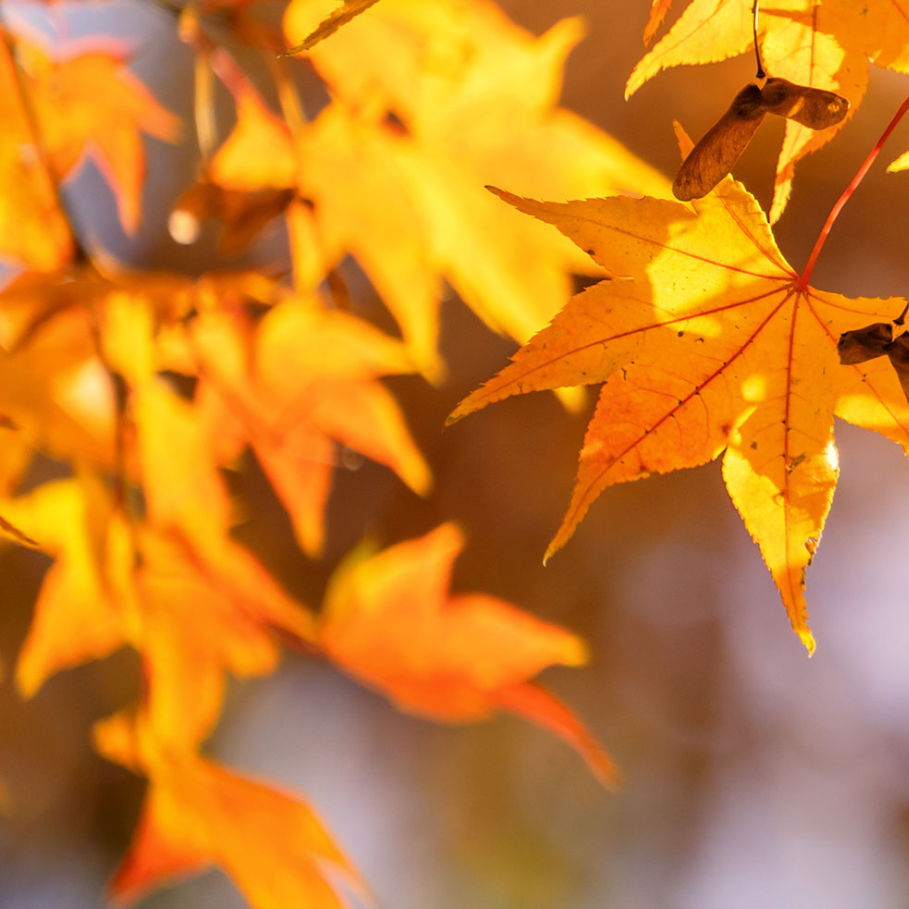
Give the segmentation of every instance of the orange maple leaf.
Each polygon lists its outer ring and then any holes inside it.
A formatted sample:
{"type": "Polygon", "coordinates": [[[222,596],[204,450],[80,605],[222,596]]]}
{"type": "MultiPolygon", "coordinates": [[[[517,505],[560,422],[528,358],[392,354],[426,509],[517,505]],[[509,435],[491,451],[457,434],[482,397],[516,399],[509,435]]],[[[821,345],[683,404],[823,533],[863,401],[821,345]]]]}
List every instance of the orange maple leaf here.
{"type": "Polygon", "coordinates": [[[33,622],[18,661],[16,679],[21,692],[30,697],[51,674],[109,654],[128,643],[140,654],[144,669],[150,728],[160,743],[193,748],[208,735],[220,714],[226,671],[242,678],[271,672],[280,658],[276,631],[299,644],[312,640],[312,622],[307,610],[284,594],[258,561],[230,539],[199,548],[178,534],[141,525],[130,528],[113,506],[109,492],[99,479],[86,472],[79,480],[50,483],[4,506],[56,557],[39,592],[33,622]],[[141,564],[134,564],[134,545],[141,553],[141,564]]]}
{"type": "Polygon", "coordinates": [[[311,302],[291,298],[275,306],[256,326],[244,324],[244,317],[235,313],[210,311],[197,318],[190,332],[204,387],[211,387],[204,401],[207,409],[217,408],[216,420],[248,441],[291,517],[299,544],[310,555],[319,552],[323,538],[323,510],[330,490],[338,442],[390,468],[414,491],[424,495],[432,484],[429,469],[412,440],[396,401],[377,380],[381,375],[409,372],[414,368],[404,345],[351,315],[327,309],[311,302]]]}
{"type": "MultiPolygon", "coordinates": [[[[0,360],[0,411],[25,443],[63,459],[74,459],[113,468],[117,417],[113,372],[135,391],[139,411],[155,410],[160,417],[167,409],[177,422],[183,414],[187,434],[199,433],[168,381],[153,375],[159,370],[186,371],[186,363],[173,362],[173,334],[183,331],[182,318],[212,299],[272,298],[275,282],[263,275],[243,272],[214,273],[197,280],[166,273],[131,273],[120,268],[101,270],[97,264],[81,263],[49,272],[24,272],[0,291],[0,342],[6,354],[0,360]]],[[[161,471],[181,467],[167,458],[150,466],[161,471]]],[[[182,466],[199,470],[213,459],[209,453],[203,461],[182,466]]],[[[209,438],[203,448],[218,449],[217,441],[209,438]]],[[[131,450],[128,469],[135,472],[131,450]]]]}
{"type": "Polygon", "coordinates": [[[727,176],[714,192],[690,206],[654,199],[605,198],[559,204],[522,199],[496,189],[498,195],[525,212],[552,223],[613,274],[629,277],[601,282],[573,298],[553,321],[514,356],[513,363],[462,402],[449,417],[450,422],[512,394],[579,384],[604,383],[582,450],[576,485],[567,514],[546,553],[547,558],[566,542],[594,499],[609,485],[708,462],[724,452],[723,475],[729,492],[777,583],[793,627],[810,652],[814,650],[803,594],[805,572],[818,543],[836,485],[838,466],[833,434],[833,416],[882,433],[909,449],[909,407],[896,375],[884,359],[843,367],[836,351],[840,333],[898,315],[904,300],[852,299],[808,287],[779,252],[764,212],[742,186],[727,176]]]}
{"type": "Polygon", "coordinates": [[[41,541],[41,546],[56,559],[46,573],[36,600],[31,626],[18,658],[16,680],[20,692],[27,697],[32,696],[50,675],[94,659],[103,659],[126,643],[128,621],[123,611],[111,597],[107,576],[110,508],[109,497],[98,482],[85,476],[81,482],[65,481],[46,483],[28,495],[17,498],[4,508],[41,541]]]}
{"type": "Polygon", "coordinates": [[[22,439],[57,458],[84,458],[92,463],[113,465],[114,401],[109,378],[95,355],[89,313],[113,288],[88,276],[80,267],[74,267],[46,273],[25,272],[0,291],[0,340],[5,354],[0,360],[0,411],[13,421],[22,439]]]}
{"type": "Polygon", "coordinates": [[[672,0],[652,0],[650,11],[643,35],[644,44],[649,44],[665,17],[671,5],[672,0]]]}
{"type": "Polygon", "coordinates": [[[61,267],[73,256],[72,230],[60,208],[55,186],[41,156],[42,150],[34,125],[22,75],[18,69],[5,32],[0,28],[0,120],[4,125],[4,141],[0,143],[0,259],[10,261],[16,265],[48,271],[61,267]]]}
{"type": "Polygon", "coordinates": [[[319,638],[328,656],[352,675],[388,695],[401,709],[437,720],[460,722],[482,720],[498,709],[511,710],[561,736],[579,751],[600,780],[610,785],[618,778],[613,764],[586,729],[562,703],[528,679],[552,664],[577,666],[586,660],[586,649],[578,637],[557,626],[543,622],[498,599],[483,594],[449,595],[451,565],[463,546],[463,537],[453,524],[445,524],[420,539],[406,541],[365,560],[340,568],[326,597],[319,638]]]}
{"type": "Polygon", "coordinates": [[[18,41],[17,50],[29,80],[29,87],[40,139],[57,179],[61,180],[75,170],[86,156],[93,159],[115,194],[121,223],[128,234],[136,233],[140,222],[141,196],[145,175],[145,156],[140,132],[172,143],[179,135],[179,119],[161,106],[140,80],[126,69],[128,53],[112,40],[103,40],[98,46],[62,59],[55,59],[36,45],[18,41]]]}
{"type": "Polygon", "coordinates": [[[109,885],[110,894],[117,903],[125,904],[182,876],[199,873],[214,863],[232,878],[253,909],[285,909],[294,905],[311,909],[342,909],[347,904],[329,878],[330,871],[358,892],[366,892],[355,871],[313,809],[300,798],[228,770],[191,752],[162,750],[144,724],[142,713],[135,720],[121,715],[95,725],[95,745],[104,756],[150,778],[149,790],[131,847],[109,885]]]}

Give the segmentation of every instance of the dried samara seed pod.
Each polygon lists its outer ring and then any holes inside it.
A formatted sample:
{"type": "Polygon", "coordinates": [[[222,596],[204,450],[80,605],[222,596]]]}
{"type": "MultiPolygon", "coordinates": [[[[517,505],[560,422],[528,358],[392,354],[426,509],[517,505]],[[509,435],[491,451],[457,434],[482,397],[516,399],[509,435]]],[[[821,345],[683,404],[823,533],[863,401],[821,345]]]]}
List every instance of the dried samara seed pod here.
{"type": "Polygon", "coordinates": [[[673,184],[673,194],[682,201],[701,198],[714,188],[721,179],[729,173],[757,130],[766,113],[784,117],[816,130],[828,128],[838,123],[845,117],[849,107],[848,100],[832,92],[795,84],[783,78],[768,78],[763,88],[751,83],[740,91],[725,114],[697,144],[683,163],[673,184]]]}
{"type": "Polygon", "coordinates": [[[887,355],[896,372],[904,394],[909,402],[909,333],[904,333],[892,342],[887,351],[887,355]]]}
{"type": "Polygon", "coordinates": [[[687,156],[680,169],[672,187],[675,197],[683,201],[704,197],[730,171],[750,141],[765,116],[763,108],[761,90],[757,85],[750,84],[740,91],[723,117],[708,131],[687,156]]]}
{"type": "MultiPolygon", "coordinates": [[[[873,323],[863,328],[845,332],[840,336],[837,346],[840,362],[844,365],[854,365],[883,355],[887,356],[896,373],[903,391],[909,402],[909,332],[905,331],[893,340],[893,330],[890,323],[873,323]]],[[[893,324],[902,326],[905,313],[893,324]]]]}
{"type": "Polygon", "coordinates": [[[879,322],[869,325],[863,328],[844,332],[838,340],[837,349],[841,364],[846,365],[858,364],[885,354],[893,339],[892,327],[890,323],[879,322]]]}
{"type": "Polygon", "coordinates": [[[781,78],[769,78],[760,92],[764,111],[792,120],[814,130],[821,130],[840,123],[848,112],[849,104],[848,100],[830,91],[798,85],[781,78]]]}

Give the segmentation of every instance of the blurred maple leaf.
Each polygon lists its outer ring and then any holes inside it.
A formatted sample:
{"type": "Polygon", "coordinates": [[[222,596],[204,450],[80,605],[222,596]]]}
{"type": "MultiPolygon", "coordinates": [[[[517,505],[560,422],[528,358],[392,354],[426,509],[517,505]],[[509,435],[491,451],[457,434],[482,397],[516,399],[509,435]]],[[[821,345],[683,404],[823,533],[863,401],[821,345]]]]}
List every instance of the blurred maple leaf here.
{"type": "Polygon", "coordinates": [[[645,28],[643,38],[645,45],[651,41],[666,15],[671,5],[672,0],[652,0],[651,4],[651,8],[645,28]]]}
{"type": "Polygon", "coordinates": [[[73,253],[72,235],[64,213],[60,210],[56,190],[47,170],[40,161],[42,150],[23,89],[22,77],[18,71],[6,31],[0,29],[0,114],[4,127],[4,141],[0,142],[0,260],[7,260],[14,264],[46,271],[53,270],[69,261],[73,253]]]}
{"type": "MultiPolygon", "coordinates": [[[[288,213],[298,290],[311,291],[348,251],[356,257],[395,317],[420,369],[437,378],[443,368],[436,351],[439,299],[444,278],[490,327],[522,340],[552,316],[569,292],[571,271],[590,271],[590,263],[567,243],[495,206],[481,188],[486,183],[508,179],[529,191],[565,197],[580,193],[643,192],[668,196],[668,182],[608,136],[556,104],[564,58],[583,33],[577,20],[565,21],[538,40],[512,24],[487,0],[427,3],[385,0],[307,54],[332,93],[332,100],[313,121],[292,129],[265,106],[250,85],[219,66],[237,101],[237,126],[211,161],[206,178],[229,192],[293,189],[313,206],[307,215],[288,213]]],[[[336,7],[332,2],[291,3],[284,20],[287,37],[309,33],[336,7]]]]}
{"type": "Polygon", "coordinates": [[[302,799],[230,771],[189,751],[161,749],[154,736],[149,736],[141,713],[135,719],[121,715],[95,725],[95,744],[104,756],[150,778],[149,789],[133,842],[110,884],[110,896],[119,903],[127,903],[179,877],[198,873],[215,863],[231,877],[254,909],[287,909],[290,905],[318,909],[342,909],[345,905],[328,873],[333,872],[358,892],[365,891],[355,871],[316,814],[302,799]]]}
{"type": "Polygon", "coordinates": [[[22,272],[0,292],[0,343],[7,354],[0,358],[0,411],[24,443],[62,459],[83,461],[113,469],[117,413],[112,368],[136,384],[154,372],[174,366],[165,361],[162,345],[170,339],[163,327],[182,327],[182,320],[201,306],[213,295],[270,296],[275,281],[255,273],[213,273],[198,280],[167,273],[134,272],[112,267],[102,271],[96,264],[82,262],[50,272],[22,272]]]}
{"type": "Polygon", "coordinates": [[[392,469],[418,494],[427,494],[432,481],[429,469],[410,437],[398,404],[377,379],[381,376],[413,371],[412,361],[403,345],[350,314],[328,310],[311,302],[290,299],[275,306],[254,329],[239,313],[209,311],[198,318],[191,327],[191,343],[202,378],[199,400],[222,430],[250,444],[291,518],[300,547],[313,556],[320,551],[324,537],[323,514],[340,443],[392,469]]]}
{"type": "Polygon", "coordinates": [[[463,546],[462,536],[453,524],[445,524],[421,538],[401,543],[372,557],[342,566],[334,577],[324,605],[318,638],[330,658],[351,674],[388,695],[401,709],[434,719],[455,722],[483,720],[497,709],[512,710],[560,735],[578,750],[601,781],[612,785],[618,778],[613,764],[583,725],[554,697],[528,680],[549,665],[577,666],[586,661],[586,650],[579,638],[557,626],[543,622],[494,597],[478,594],[452,596],[449,592],[451,565],[463,546]]]}
{"type": "Polygon", "coordinates": [[[19,657],[16,678],[21,692],[30,697],[51,674],[109,654],[127,643],[139,652],[144,664],[151,728],[161,743],[195,746],[208,735],[221,711],[225,670],[241,677],[271,673],[279,659],[275,630],[300,643],[312,640],[312,622],[306,610],[283,593],[256,559],[229,539],[203,550],[179,534],[142,526],[130,528],[113,506],[109,492],[98,478],[86,473],[78,479],[45,484],[32,494],[10,501],[5,509],[55,557],[38,596],[33,623],[19,657]],[[142,554],[141,565],[134,565],[133,546],[142,554]],[[186,691],[195,693],[187,702],[186,691]]]}
{"type": "Polygon", "coordinates": [[[742,186],[727,176],[713,193],[687,206],[665,200],[609,198],[559,204],[527,200],[496,189],[497,194],[526,213],[555,225],[611,273],[628,278],[603,281],[573,298],[554,320],[513,357],[513,363],[468,397],[452,413],[449,422],[511,395],[568,385],[605,383],[582,448],[576,485],[567,514],[548,549],[547,558],[566,542],[594,499],[609,485],[708,462],[725,451],[722,471],[727,488],[773,575],[793,626],[810,653],[815,647],[807,622],[803,590],[806,569],[817,547],[837,481],[838,463],[833,434],[833,416],[882,433],[909,450],[909,409],[897,376],[885,359],[842,367],[836,348],[841,333],[901,313],[904,300],[850,299],[805,286],[778,249],[764,213],[742,186]]]}
{"type": "Polygon", "coordinates": [[[205,217],[223,221],[222,250],[238,250],[278,214],[288,221],[293,284],[260,272],[211,273],[194,278],[112,266],[92,243],[79,244],[60,200],[60,183],[92,157],[113,191],[121,224],[131,234],[139,224],[145,168],[144,135],[174,142],[180,124],[128,69],[129,53],[118,40],[87,38],[54,46],[26,25],[0,48],[0,104],[10,139],[0,143],[0,256],[22,270],[0,292],[0,432],[11,435],[0,456],[0,531],[32,537],[51,558],[15,672],[20,692],[32,696],[51,675],[129,646],[138,654],[142,684],[137,708],[97,727],[97,749],[150,780],[135,840],[111,887],[122,901],[211,863],[223,867],[256,909],[342,906],[335,873],[357,888],[357,876],[307,804],[226,770],[199,754],[222,713],[227,675],[246,678],[274,671],[282,645],[321,652],[410,711],[445,721],[474,721],[504,709],[525,717],[570,742],[604,782],[615,782],[616,770],[579,718],[531,678],[551,664],[580,665],[586,654],[580,639],[490,596],[449,594],[451,564],[463,542],[450,524],[337,573],[320,619],[285,593],[261,562],[232,538],[239,514],[225,475],[251,450],[288,513],[301,550],[318,554],[333,471],[347,448],[388,466],[416,493],[428,492],[431,474],[383,377],[419,371],[439,377],[438,308],[447,281],[491,327],[524,339],[557,310],[577,272],[599,270],[565,238],[501,205],[481,189],[493,179],[555,196],[626,191],[668,195],[669,183],[588,122],[556,106],[565,57],[583,31],[573,19],[536,38],[512,25],[489,0],[387,0],[357,19],[375,0],[292,3],[284,19],[284,34],[340,31],[307,55],[330,99],[307,121],[285,61],[271,69],[282,111],[276,115],[220,42],[228,32],[238,47],[278,51],[275,27],[257,21],[244,0],[204,0],[175,16],[178,34],[196,52],[196,109],[201,159],[198,183],[181,199],[170,225],[173,236],[192,243],[205,217]],[[348,313],[338,266],[351,253],[401,326],[401,342],[348,313]],[[63,462],[71,476],[15,494],[29,461],[36,453],[63,462]],[[234,95],[237,123],[218,150],[213,109],[213,73],[234,95]]]}
{"type": "MultiPolygon", "coordinates": [[[[867,88],[869,59],[877,65],[903,73],[909,73],[909,19],[899,0],[877,0],[873,3],[856,3],[851,0],[786,0],[761,6],[759,38],[764,67],[769,75],[785,78],[799,85],[833,91],[849,100],[850,111],[840,124],[818,132],[792,120],[788,121],[778,162],[770,220],[775,223],[781,215],[790,196],[795,166],[800,159],[829,142],[858,109],[867,88]]],[[[625,96],[629,96],[660,71],[677,65],[710,63],[751,51],[753,38],[751,5],[737,0],[692,0],[663,38],[639,61],[628,81],[625,96]]]]}
{"type": "Polygon", "coordinates": [[[83,49],[71,56],[55,59],[36,45],[18,39],[16,45],[17,56],[29,81],[28,89],[39,139],[44,148],[55,176],[62,179],[77,169],[85,156],[93,159],[115,194],[121,223],[128,234],[135,233],[139,226],[142,188],[145,174],[145,155],[140,134],[144,132],[166,141],[175,141],[179,134],[179,120],[159,104],[140,80],[125,68],[129,53],[119,44],[109,38],[97,42],[97,48],[83,49]]]}

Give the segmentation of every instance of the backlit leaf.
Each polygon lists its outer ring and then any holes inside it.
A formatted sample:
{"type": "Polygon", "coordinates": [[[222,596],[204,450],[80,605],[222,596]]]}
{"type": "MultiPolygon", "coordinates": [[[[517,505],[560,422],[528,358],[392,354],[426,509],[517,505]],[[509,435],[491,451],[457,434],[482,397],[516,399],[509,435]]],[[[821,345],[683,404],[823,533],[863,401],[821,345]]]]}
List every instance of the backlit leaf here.
{"type": "Polygon", "coordinates": [[[510,395],[567,385],[605,383],[582,449],[576,486],[566,515],[547,552],[547,558],[566,542],[594,499],[609,485],[708,462],[724,452],[723,473],[727,488],[776,581],[793,626],[810,652],[815,646],[807,624],[803,589],[806,569],[817,546],[835,488],[838,466],[832,431],[834,415],[882,433],[909,449],[909,409],[896,375],[883,359],[841,366],[836,345],[841,334],[903,310],[902,300],[851,299],[804,286],[780,253],[763,212],[741,185],[726,177],[713,192],[690,207],[654,199],[606,198],[560,204],[531,201],[497,191],[504,200],[560,229],[605,268],[628,279],[602,282],[573,298],[553,322],[513,357],[513,363],[462,402],[448,419],[453,420],[510,395]]]}
{"type": "Polygon", "coordinates": [[[671,5],[672,0],[652,0],[651,9],[644,32],[643,39],[645,44],[649,44],[656,32],[659,28],[671,5]]]}
{"type": "Polygon", "coordinates": [[[232,879],[253,909],[287,909],[290,905],[318,909],[343,909],[345,903],[326,876],[327,869],[356,888],[361,888],[355,872],[315,812],[298,797],[237,774],[192,753],[160,751],[141,729],[135,733],[129,720],[121,716],[95,726],[96,743],[101,753],[150,777],[149,790],[130,850],[110,882],[110,895],[124,905],[180,877],[199,873],[216,864],[232,879]]]}
{"type": "Polygon", "coordinates": [[[494,597],[479,594],[451,595],[449,591],[451,565],[464,544],[456,527],[447,524],[419,539],[407,541],[341,571],[334,580],[325,603],[320,640],[328,655],[350,674],[383,692],[404,710],[437,720],[472,721],[486,718],[498,708],[510,709],[562,736],[578,749],[603,781],[615,781],[614,767],[583,726],[554,698],[530,685],[529,679],[550,665],[579,665],[587,659],[583,643],[571,633],[537,619],[494,597]]]}
{"type": "Polygon", "coordinates": [[[4,511],[10,514],[56,558],[44,579],[35,607],[31,628],[19,656],[16,672],[17,685],[24,696],[32,696],[46,679],[58,671],[108,656],[127,641],[131,624],[128,607],[114,597],[107,578],[106,559],[111,534],[122,537],[125,527],[110,525],[111,513],[109,498],[97,483],[86,477],[82,483],[62,482],[45,484],[29,496],[4,505],[4,511]]]}
{"type": "Polygon", "coordinates": [[[139,227],[142,188],[145,175],[145,155],[140,134],[144,132],[166,141],[174,142],[179,134],[179,120],[159,104],[140,80],[125,68],[127,53],[109,41],[96,50],[83,52],[68,58],[54,59],[34,45],[19,43],[18,49],[32,82],[32,98],[41,138],[46,147],[55,175],[60,179],[71,173],[86,155],[94,160],[115,194],[122,226],[130,234],[139,227]]]}
{"type": "Polygon", "coordinates": [[[5,140],[0,143],[0,260],[45,271],[50,271],[65,264],[71,258],[73,250],[71,232],[64,214],[60,211],[53,181],[42,161],[30,120],[27,100],[23,98],[24,83],[18,72],[8,44],[3,39],[0,43],[0,116],[4,125],[5,140]]]}
{"type": "Polygon", "coordinates": [[[337,457],[336,443],[341,443],[393,469],[416,493],[427,493],[431,482],[429,470],[411,438],[399,408],[390,394],[376,379],[383,375],[412,371],[412,362],[403,346],[355,317],[292,299],[275,306],[248,337],[234,315],[210,313],[196,321],[191,336],[204,373],[214,388],[233,408],[239,431],[245,436],[290,515],[301,546],[309,553],[318,553],[323,537],[322,517],[337,457]]]}
{"type": "MultiPolygon", "coordinates": [[[[509,180],[528,191],[564,197],[586,192],[642,192],[668,195],[668,183],[613,140],[557,105],[565,56],[583,34],[579,20],[565,20],[539,39],[516,27],[487,0],[425,2],[414,0],[384,0],[310,51],[309,58],[337,98],[301,136],[301,192],[315,202],[314,218],[329,258],[346,248],[353,252],[398,320],[422,370],[435,377],[441,367],[428,356],[436,341],[438,293],[443,277],[490,327],[523,340],[551,316],[569,291],[567,271],[588,271],[591,265],[575,249],[494,207],[482,188],[487,183],[509,180]]],[[[283,26],[289,42],[296,43],[316,26],[325,8],[303,1],[290,3],[283,26]]]]}

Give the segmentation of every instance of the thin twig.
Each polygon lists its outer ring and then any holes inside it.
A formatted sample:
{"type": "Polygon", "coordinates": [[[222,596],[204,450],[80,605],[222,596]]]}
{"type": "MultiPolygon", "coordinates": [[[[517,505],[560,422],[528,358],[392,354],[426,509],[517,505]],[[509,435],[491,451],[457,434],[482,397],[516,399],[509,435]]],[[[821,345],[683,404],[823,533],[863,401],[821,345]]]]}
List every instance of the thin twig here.
{"type": "Polygon", "coordinates": [[[767,77],[763,67],[758,40],[758,25],[760,0],[754,0],[753,7],[753,43],[757,66],[756,79],[763,79],[767,77]]]}
{"type": "Polygon", "coordinates": [[[851,181],[831,210],[823,226],[805,267],[796,284],[797,289],[802,290],[806,289],[818,257],[824,245],[832,227],[841,210],[863,179],[880,152],[884,144],[900,121],[909,109],[909,96],[907,96],[851,181]]]}

